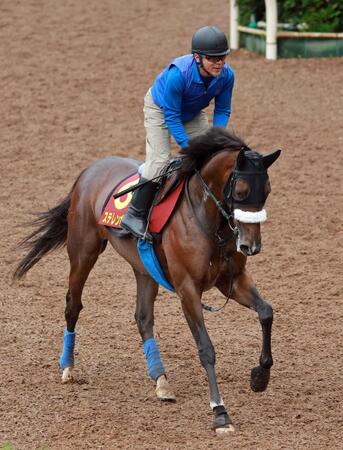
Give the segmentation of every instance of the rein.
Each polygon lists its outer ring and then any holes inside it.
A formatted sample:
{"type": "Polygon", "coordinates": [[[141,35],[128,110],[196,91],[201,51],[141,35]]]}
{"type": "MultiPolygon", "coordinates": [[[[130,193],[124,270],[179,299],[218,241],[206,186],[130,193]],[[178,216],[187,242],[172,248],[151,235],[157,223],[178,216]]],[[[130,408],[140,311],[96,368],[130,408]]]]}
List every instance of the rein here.
{"type": "MultiPolygon", "coordinates": [[[[232,211],[232,207],[231,206],[230,214],[228,214],[223,205],[215,196],[206,183],[202,177],[199,171],[196,171],[196,173],[200,179],[204,190],[210,197],[214,202],[216,206],[219,211],[227,221],[229,226],[231,230],[236,236],[238,233],[238,228],[234,225],[234,221],[232,226],[230,221],[234,219],[234,215],[232,211]]],[[[231,190],[230,193],[229,198],[232,200],[231,190]]],[[[230,182],[231,177],[231,175],[229,180],[230,182]]]]}
{"type": "MultiPolygon", "coordinates": [[[[225,303],[219,307],[213,307],[206,304],[202,303],[202,308],[211,312],[217,312],[224,308],[228,302],[233,290],[233,272],[230,255],[223,249],[227,243],[233,237],[224,238],[219,235],[218,229],[214,232],[209,231],[201,222],[196,214],[190,198],[189,189],[189,182],[191,177],[187,177],[185,184],[185,193],[186,201],[191,213],[192,214],[199,229],[210,239],[214,241],[219,248],[221,256],[225,261],[228,269],[230,286],[229,287],[229,291],[225,303]]],[[[238,229],[233,225],[231,225],[231,220],[233,220],[233,214],[226,211],[222,203],[215,196],[202,177],[199,171],[195,171],[196,175],[200,178],[202,187],[205,192],[212,200],[221,214],[226,220],[235,238],[238,233],[238,229]]]]}
{"type": "MultiPolygon", "coordinates": [[[[218,230],[212,232],[205,228],[197,216],[194,209],[190,198],[189,191],[189,182],[191,177],[187,177],[185,184],[185,193],[187,204],[194,218],[198,227],[209,239],[214,240],[219,247],[220,247],[226,244],[231,237],[224,239],[218,234],[218,230]]],[[[206,193],[213,201],[219,211],[226,220],[231,230],[234,234],[235,237],[238,233],[238,228],[231,224],[231,222],[234,218],[233,213],[228,213],[221,202],[217,199],[204,180],[198,170],[195,174],[200,178],[202,185],[203,189],[206,193]]]]}
{"type": "Polygon", "coordinates": [[[133,192],[138,189],[140,189],[147,184],[153,182],[157,180],[160,181],[163,177],[167,177],[168,176],[172,173],[177,171],[181,168],[176,163],[176,167],[168,167],[166,171],[159,175],[153,178],[137,184],[119,192],[114,195],[113,196],[114,199],[121,198],[119,197],[123,196],[128,193],[133,192]]]}

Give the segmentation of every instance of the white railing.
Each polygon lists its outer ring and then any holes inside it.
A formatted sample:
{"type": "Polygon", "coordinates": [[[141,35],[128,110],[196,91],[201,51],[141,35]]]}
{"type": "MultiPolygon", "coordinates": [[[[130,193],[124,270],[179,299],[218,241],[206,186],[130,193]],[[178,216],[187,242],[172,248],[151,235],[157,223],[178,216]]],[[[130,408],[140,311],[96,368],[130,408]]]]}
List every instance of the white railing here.
{"type": "MultiPolygon", "coordinates": [[[[266,33],[266,58],[273,60],[277,59],[277,4],[276,0],[265,0],[266,12],[266,21],[267,25],[265,35],[266,33]]],[[[239,49],[239,22],[238,18],[239,14],[237,0],[230,0],[230,47],[233,49],[239,49]]]]}

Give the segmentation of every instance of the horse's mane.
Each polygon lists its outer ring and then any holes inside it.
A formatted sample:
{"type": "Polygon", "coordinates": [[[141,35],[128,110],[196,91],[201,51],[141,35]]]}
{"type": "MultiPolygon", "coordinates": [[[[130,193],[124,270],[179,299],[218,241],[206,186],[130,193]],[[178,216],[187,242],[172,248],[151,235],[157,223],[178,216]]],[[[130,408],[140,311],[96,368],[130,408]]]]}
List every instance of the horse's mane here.
{"type": "Polygon", "coordinates": [[[181,173],[190,172],[196,169],[199,170],[209,158],[219,151],[226,149],[233,151],[237,151],[241,149],[249,150],[249,148],[245,142],[236,134],[222,127],[210,127],[205,133],[190,139],[188,147],[184,148],[179,153],[184,156],[181,169],[181,173]]]}

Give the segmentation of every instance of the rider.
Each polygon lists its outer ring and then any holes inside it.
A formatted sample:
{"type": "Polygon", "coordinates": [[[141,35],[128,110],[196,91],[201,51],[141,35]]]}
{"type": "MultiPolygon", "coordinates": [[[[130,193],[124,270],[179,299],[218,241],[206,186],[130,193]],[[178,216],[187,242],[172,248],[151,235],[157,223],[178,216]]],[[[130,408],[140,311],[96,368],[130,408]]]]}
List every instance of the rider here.
{"type": "MultiPolygon", "coordinates": [[[[197,30],[192,37],[192,53],[174,59],[156,78],[144,99],[144,123],[146,130],[146,158],[140,183],[145,182],[159,175],[170,159],[171,154],[170,135],[174,138],[176,142],[182,149],[189,145],[189,139],[207,130],[209,126],[207,116],[204,110],[214,97],[215,105],[212,125],[226,127],[230,117],[232,92],[234,83],[234,73],[225,61],[229,51],[226,35],[216,26],[206,26],[197,30]]],[[[121,223],[122,228],[126,229],[138,238],[151,240],[151,236],[146,232],[147,220],[147,215],[156,192],[158,183],[151,181],[135,191],[129,208],[121,223]]]]}

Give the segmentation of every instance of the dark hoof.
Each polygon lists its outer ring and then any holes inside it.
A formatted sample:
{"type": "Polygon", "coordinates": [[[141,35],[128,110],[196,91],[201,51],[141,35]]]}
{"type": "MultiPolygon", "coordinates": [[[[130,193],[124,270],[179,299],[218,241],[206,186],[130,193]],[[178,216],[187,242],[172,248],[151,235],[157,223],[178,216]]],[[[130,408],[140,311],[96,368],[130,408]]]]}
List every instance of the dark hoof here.
{"type": "Polygon", "coordinates": [[[251,370],[251,379],[250,383],[251,389],[255,392],[261,392],[267,389],[270,377],[270,369],[266,369],[260,366],[257,366],[251,370]]]}
{"type": "Polygon", "coordinates": [[[229,416],[226,411],[225,407],[223,406],[216,406],[213,410],[214,413],[214,417],[212,429],[215,430],[219,429],[226,428],[229,430],[233,429],[232,424],[232,422],[229,416]]]}

